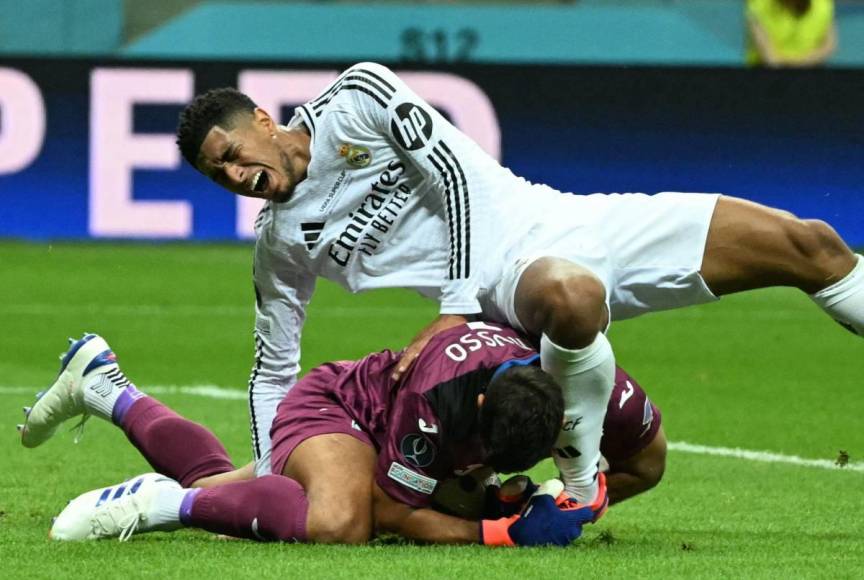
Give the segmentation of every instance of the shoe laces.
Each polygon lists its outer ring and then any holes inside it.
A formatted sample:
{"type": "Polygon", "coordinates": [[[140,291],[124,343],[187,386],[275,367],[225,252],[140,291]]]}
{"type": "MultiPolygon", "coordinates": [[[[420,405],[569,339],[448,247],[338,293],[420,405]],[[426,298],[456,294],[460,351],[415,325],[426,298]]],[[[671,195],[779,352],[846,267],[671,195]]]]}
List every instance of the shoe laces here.
{"type": "Polygon", "coordinates": [[[118,530],[120,531],[118,538],[120,542],[126,542],[138,528],[141,521],[146,519],[141,512],[133,496],[128,500],[131,505],[131,509],[120,502],[114,502],[106,506],[107,507],[94,515],[91,522],[94,535],[101,537],[116,535],[118,530]]]}
{"type": "Polygon", "coordinates": [[[69,430],[74,433],[73,441],[76,445],[83,439],[84,433],[84,427],[91,415],[85,412],[81,415],[80,421],[69,430]]]}

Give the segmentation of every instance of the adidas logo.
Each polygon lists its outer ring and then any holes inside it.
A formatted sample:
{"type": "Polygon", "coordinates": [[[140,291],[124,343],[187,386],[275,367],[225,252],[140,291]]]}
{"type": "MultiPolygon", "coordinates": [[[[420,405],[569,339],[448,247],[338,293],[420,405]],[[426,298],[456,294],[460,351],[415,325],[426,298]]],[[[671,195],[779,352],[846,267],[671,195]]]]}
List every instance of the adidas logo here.
{"type": "Polygon", "coordinates": [[[583,454],[574,447],[569,445],[565,447],[553,449],[553,452],[557,455],[562,458],[574,459],[579,457],[583,454]]]}
{"type": "Polygon", "coordinates": [[[300,227],[304,235],[304,240],[308,250],[312,250],[315,245],[318,241],[325,226],[325,222],[308,222],[306,223],[301,223],[300,227]]]}

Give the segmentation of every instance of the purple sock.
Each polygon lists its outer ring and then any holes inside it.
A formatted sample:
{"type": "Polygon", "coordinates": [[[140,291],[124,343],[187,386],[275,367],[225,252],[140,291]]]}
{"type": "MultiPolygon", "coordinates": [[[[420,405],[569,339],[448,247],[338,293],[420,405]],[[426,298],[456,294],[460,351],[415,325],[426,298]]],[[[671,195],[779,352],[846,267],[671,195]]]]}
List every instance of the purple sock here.
{"type": "Polygon", "coordinates": [[[191,521],[192,519],[191,512],[196,496],[204,489],[200,488],[196,488],[188,491],[182,500],[179,513],[179,517],[182,524],[187,527],[192,525],[191,521]]]}
{"type": "Polygon", "coordinates": [[[184,487],[189,488],[200,478],[225,472],[232,471],[234,467],[220,441],[208,430],[200,425],[182,417],[154,398],[145,396],[132,400],[122,414],[120,425],[130,440],[155,470],[176,480],[184,487]]]}
{"type": "Polygon", "coordinates": [[[133,384],[129,384],[121,393],[115,403],[112,412],[112,422],[116,425],[121,426],[126,414],[134,403],[147,395],[137,389],[133,384]]]}
{"type": "Polygon", "coordinates": [[[303,488],[295,480],[279,475],[268,475],[257,479],[232,483],[211,488],[196,490],[194,494],[187,494],[181,507],[181,520],[184,524],[217,533],[260,541],[288,541],[307,542],[306,523],[308,511],[308,502],[303,488]]]}

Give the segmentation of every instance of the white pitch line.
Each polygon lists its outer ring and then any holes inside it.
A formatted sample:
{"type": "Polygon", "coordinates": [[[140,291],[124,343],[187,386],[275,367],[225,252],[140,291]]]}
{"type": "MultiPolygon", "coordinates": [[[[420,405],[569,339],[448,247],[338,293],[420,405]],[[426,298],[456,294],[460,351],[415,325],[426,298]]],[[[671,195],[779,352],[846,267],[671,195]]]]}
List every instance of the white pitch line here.
{"type": "MultiPolygon", "coordinates": [[[[773,452],[701,445],[684,442],[668,442],[668,449],[672,451],[702,455],[720,456],[759,462],[776,463],[837,471],[847,471],[864,472],[864,462],[851,463],[841,468],[832,461],[824,459],[809,459],[798,456],[781,454],[773,452]]],[[[142,387],[145,392],[155,394],[176,394],[198,396],[207,398],[227,400],[247,400],[248,395],[245,390],[225,388],[215,385],[204,384],[187,386],[173,385],[157,385],[142,387]]],[[[34,395],[40,388],[12,386],[0,386],[0,395],[34,395]]]]}
{"type": "MultiPolygon", "coordinates": [[[[224,388],[214,385],[193,385],[189,386],[169,385],[146,386],[145,392],[155,394],[177,394],[199,396],[207,398],[230,400],[248,400],[248,393],[244,390],[224,388]]],[[[48,386],[43,387],[22,387],[0,386],[0,395],[34,395],[48,386]]]]}
{"type": "MultiPolygon", "coordinates": [[[[33,304],[8,304],[0,305],[0,314],[20,316],[55,316],[59,314],[161,317],[196,317],[200,316],[219,317],[254,317],[254,303],[246,306],[222,305],[170,304],[166,305],[142,304],[55,304],[35,303],[33,304]]],[[[367,307],[326,307],[311,311],[311,316],[321,318],[377,318],[384,316],[407,318],[416,317],[418,312],[417,306],[407,306],[367,307]]]]}
{"type": "MultiPolygon", "coordinates": [[[[250,317],[254,315],[254,304],[242,305],[208,305],[181,303],[177,304],[108,304],[94,303],[74,304],[52,303],[0,303],[0,314],[18,316],[55,316],[59,314],[165,317],[195,317],[199,316],[222,317],[250,317]]],[[[326,318],[376,318],[381,316],[416,317],[418,310],[416,304],[404,305],[376,306],[333,306],[317,308],[311,311],[312,316],[326,318]]],[[[729,320],[804,320],[813,318],[813,309],[772,308],[773,309],[756,311],[732,310],[723,313],[723,318],[729,320]]],[[[683,320],[702,320],[714,316],[711,312],[701,309],[684,309],[676,311],[674,316],[683,320]]]]}
{"type": "Polygon", "coordinates": [[[848,464],[841,468],[832,461],[824,459],[809,459],[793,455],[787,455],[766,451],[759,451],[736,448],[714,447],[683,442],[668,442],[668,449],[679,452],[737,458],[752,461],[771,463],[781,463],[806,467],[836,470],[864,472],[864,463],[860,462],[848,464]]]}

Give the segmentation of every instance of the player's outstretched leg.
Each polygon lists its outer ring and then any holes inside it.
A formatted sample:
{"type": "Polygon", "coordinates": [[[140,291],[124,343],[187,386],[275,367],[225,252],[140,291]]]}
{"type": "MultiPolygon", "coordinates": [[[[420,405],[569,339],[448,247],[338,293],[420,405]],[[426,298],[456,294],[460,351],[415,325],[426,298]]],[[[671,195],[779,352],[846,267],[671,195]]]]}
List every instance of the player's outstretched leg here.
{"type": "Polygon", "coordinates": [[[182,417],[161,403],[138,390],[119,369],[116,356],[103,338],[93,333],[74,343],[63,359],[60,375],[52,387],[42,395],[29,413],[22,429],[22,443],[28,447],[35,447],[49,438],[60,424],[74,416],[83,416],[82,422],[92,415],[112,422],[122,429],[155,470],[180,482],[183,486],[190,487],[203,478],[232,471],[234,467],[221,443],[212,433],[202,426],[182,417]]]}
{"type": "Polygon", "coordinates": [[[864,258],[853,253],[831,226],[822,221],[800,219],[789,213],[731,197],[720,197],[710,225],[701,272],[709,288],[718,296],[741,291],[772,286],[788,286],[798,288],[805,292],[830,316],[853,333],[864,337],[864,258]]]}
{"type": "Polygon", "coordinates": [[[113,401],[109,401],[114,385],[126,386],[128,382],[119,370],[114,353],[102,337],[95,334],[86,334],[76,342],[70,338],[71,347],[61,358],[61,367],[57,378],[50,388],[39,395],[32,409],[25,408],[26,419],[24,425],[20,427],[22,444],[26,447],[35,447],[42,444],[53,435],[60,424],[73,417],[82,416],[82,426],[90,414],[110,415],[110,406],[113,401]]]}
{"type": "Polygon", "coordinates": [[[117,425],[122,428],[128,438],[155,470],[176,480],[186,487],[199,487],[206,478],[235,471],[234,466],[221,442],[206,428],[181,416],[157,400],[145,395],[130,385],[119,397],[113,416],[117,425]],[[123,410],[117,409],[127,401],[131,403],[123,410]]]}
{"type": "MultiPolygon", "coordinates": [[[[376,456],[373,447],[352,436],[340,433],[331,433],[306,438],[289,454],[282,470],[283,475],[268,475],[254,480],[231,483],[210,488],[193,490],[184,498],[181,519],[182,524],[218,533],[262,541],[285,541],[356,544],[368,541],[372,533],[372,485],[376,456]]],[[[273,455],[279,455],[278,442],[273,455]]]]}
{"type": "Polygon", "coordinates": [[[299,443],[286,459],[282,475],[273,475],[206,488],[186,489],[167,477],[151,474],[138,477],[121,484],[85,493],[72,501],[56,520],[51,537],[64,540],[84,540],[115,537],[126,539],[135,531],[141,532],[194,527],[221,534],[261,541],[285,541],[339,543],[360,543],[368,540],[372,532],[372,506],[371,493],[376,456],[373,447],[352,436],[336,433],[310,437],[299,443]]]}
{"type": "Polygon", "coordinates": [[[561,384],[565,405],[565,422],[552,454],[565,484],[565,491],[581,508],[585,505],[598,506],[597,517],[601,516],[607,501],[605,488],[598,480],[602,428],[609,397],[614,387],[615,363],[611,346],[603,333],[608,323],[605,288],[600,280],[589,271],[566,260],[555,258],[541,258],[529,265],[519,279],[515,296],[516,315],[527,331],[541,337],[541,366],[561,384]]]}
{"type": "Polygon", "coordinates": [[[305,493],[296,481],[280,476],[268,476],[253,480],[228,484],[208,489],[184,489],[175,481],[159,474],[145,474],[116,485],[88,492],[71,501],[55,520],[50,533],[51,539],[69,541],[115,538],[125,541],[135,532],[170,531],[185,527],[194,527],[217,533],[261,541],[306,541],[306,524],[308,505],[305,493]]]}

